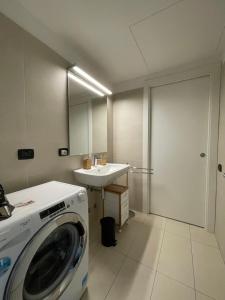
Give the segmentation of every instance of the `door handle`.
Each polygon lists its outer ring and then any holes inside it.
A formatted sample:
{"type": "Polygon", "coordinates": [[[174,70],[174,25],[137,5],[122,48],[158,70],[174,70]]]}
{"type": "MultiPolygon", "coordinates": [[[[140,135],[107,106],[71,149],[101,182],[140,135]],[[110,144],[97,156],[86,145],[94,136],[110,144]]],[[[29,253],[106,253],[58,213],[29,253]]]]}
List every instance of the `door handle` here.
{"type": "Polygon", "coordinates": [[[225,173],[223,173],[223,177],[225,177],[225,173]]]}
{"type": "Polygon", "coordinates": [[[218,166],[218,171],[221,172],[223,171],[223,168],[221,163],[219,163],[218,166]]]}
{"type": "Polygon", "coordinates": [[[204,158],[206,155],[206,153],[202,153],[204,152],[200,153],[200,157],[204,158]]]}

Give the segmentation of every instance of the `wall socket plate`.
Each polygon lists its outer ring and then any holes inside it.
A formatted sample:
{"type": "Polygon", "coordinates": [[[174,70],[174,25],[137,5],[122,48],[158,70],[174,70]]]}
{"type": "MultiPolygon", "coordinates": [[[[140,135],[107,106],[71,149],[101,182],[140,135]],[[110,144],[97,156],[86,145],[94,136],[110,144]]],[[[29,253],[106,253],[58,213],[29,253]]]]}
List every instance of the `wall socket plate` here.
{"type": "Polygon", "coordinates": [[[25,148],[27,149],[18,149],[17,153],[18,155],[18,160],[24,160],[33,159],[34,157],[34,149],[29,149],[25,148]]]}
{"type": "Polygon", "coordinates": [[[61,156],[68,156],[69,154],[69,149],[67,148],[62,148],[58,149],[58,155],[61,156]]]}

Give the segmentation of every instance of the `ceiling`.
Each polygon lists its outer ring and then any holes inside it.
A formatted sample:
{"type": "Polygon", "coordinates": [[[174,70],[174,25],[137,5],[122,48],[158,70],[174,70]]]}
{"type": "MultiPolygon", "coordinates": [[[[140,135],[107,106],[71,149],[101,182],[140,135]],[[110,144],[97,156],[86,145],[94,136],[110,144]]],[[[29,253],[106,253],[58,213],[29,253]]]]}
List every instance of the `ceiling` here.
{"type": "Polygon", "coordinates": [[[225,44],[225,0],[85,0],[14,0],[14,3],[19,3],[28,14],[51,33],[58,37],[84,58],[98,69],[104,79],[113,84],[183,65],[222,55],[225,44]]]}

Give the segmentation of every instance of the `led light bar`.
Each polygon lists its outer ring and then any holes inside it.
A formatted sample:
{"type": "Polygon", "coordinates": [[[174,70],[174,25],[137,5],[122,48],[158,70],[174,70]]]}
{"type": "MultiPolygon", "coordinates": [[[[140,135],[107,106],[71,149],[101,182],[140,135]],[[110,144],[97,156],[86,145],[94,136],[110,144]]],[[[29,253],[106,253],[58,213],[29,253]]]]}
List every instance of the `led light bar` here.
{"type": "Polygon", "coordinates": [[[72,79],[81,85],[85,87],[98,95],[102,97],[106,95],[104,94],[100,91],[86,82],[84,80],[70,72],[68,72],[68,77],[72,79]]]}
{"type": "Polygon", "coordinates": [[[79,67],[78,66],[74,66],[73,69],[75,72],[85,79],[93,84],[108,95],[111,95],[112,93],[112,91],[111,91],[96,80],[92,77],[79,67]]]}

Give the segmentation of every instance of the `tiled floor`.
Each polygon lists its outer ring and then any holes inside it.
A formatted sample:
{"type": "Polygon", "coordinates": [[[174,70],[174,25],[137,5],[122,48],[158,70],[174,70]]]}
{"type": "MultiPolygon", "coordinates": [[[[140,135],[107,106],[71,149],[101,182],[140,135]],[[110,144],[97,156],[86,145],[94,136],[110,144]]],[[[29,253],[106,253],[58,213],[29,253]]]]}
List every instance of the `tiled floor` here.
{"type": "Polygon", "coordinates": [[[99,225],[97,224],[91,229],[89,281],[87,290],[81,300],[150,300],[225,300],[225,266],[220,254],[215,237],[215,236],[197,227],[167,219],[158,216],[136,213],[136,216],[130,220],[121,233],[117,234],[118,246],[109,248],[101,246],[99,235],[99,225]]]}

